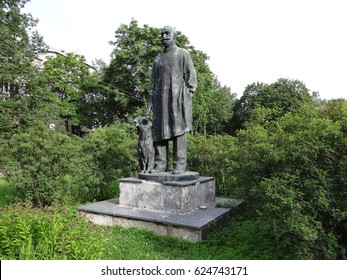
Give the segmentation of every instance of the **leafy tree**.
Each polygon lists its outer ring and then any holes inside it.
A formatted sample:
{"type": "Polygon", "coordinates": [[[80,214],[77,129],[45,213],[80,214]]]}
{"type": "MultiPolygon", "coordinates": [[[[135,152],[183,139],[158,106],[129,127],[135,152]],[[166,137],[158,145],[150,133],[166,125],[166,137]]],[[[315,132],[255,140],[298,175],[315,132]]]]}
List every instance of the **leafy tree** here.
{"type": "MultiPolygon", "coordinates": [[[[48,57],[43,69],[40,73],[38,80],[39,87],[44,93],[44,95],[49,96],[51,101],[49,114],[51,121],[56,119],[58,123],[62,122],[66,124],[67,131],[71,134],[73,125],[77,127],[82,125],[90,127],[96,122],[101,122],[102,117],[102,113],[103,94],[102,96],[103,87],[99,84],[100,78],[99,73],[92,73],[92,67],[86,63],[85,58],[82,56],[70,53],[65,55],[58,55],[55,57],[48,57]]],[[[43,98],[42,93],[40,96],[43,98]]]]}
{"type": "Polygon", "coordinates": [[[235,101],[235,94],[231,94],[230,88],[223,86],[224,87],[219,87],[219,88],[216,93],[217,93],[214,97],[214,105],[212,105],[211,110],[211,121],[209,122],[211,125],[211,130],[214,129],[215,133],[219,131],[221,131],[223,123],[227,123],[231,118],[232,117],[232,113],[235,101]],[[223,105],[225,106],[220,106],[223,105]]]}
{"type": "Polygon", "coordinates": [[[341,122],[347,120],[347,100],[343,99],[332,99],[334,100],[329,100],[326,104],[321,106],[320,109],[320,113],[322,117],[330,119],[336,122],[337,121],[341,122]]]}
{"type": "Polygon", "coordinates": [[[38,22],[29,14],[25,14],[21,12],[21,8],[23,8],[28,1],[26,0],[4,0],[0,2],[0,77],[0,129],[3,137],[13,132],[14,128],[18,127],[23,114],[22,110],[26,104],[22,104],[22,99],[29,93],[28,84],[34,79],[37,74],[38,68],[34,66],[35,55],[37,52],[47,47],[44,43],[42,37],[34,29],[38,22]]]}
{"type": "Polygon", "coordinates": [[[269,109],[267,113],[267,121],[271,121],[284,115],[289,112],[293,112],[294,113],[300,111],[301,106],[305,104],[313,104],[312,98],[309,91],[303,83],[297,80],[279,79],[274,84],[254,83],[247,86],[242,96],[235,104],[233,117],[231,126],[234,132],[238,130],[246,127],[248,122],[257,118],[257,113],[256,108],[262,108],[269,109]]]}
{"type": "Polygon", "coordinates": [[[96,60],[93,64],[93,70],[81,83],[81,90],[85,93],[82,98],[77,110],[79,117],[78,117],[80,124],[89,127],[98,127],[105,124],[111,122],[109,117],[107,113],[105,101],[109,88],[105,86],[102,82],[103,77],[106,66],[104,62],[100,60],[96,60]]]}
{"type": "MultiPolygon", "coordinates": [[[[105,72],[105,77],[104,82],[111,87],[105,99],[107,108],[108,115],[122,119],[126,119],[127,115],[137,113],[137,107],[143,107],[146,103],[148,99],[148,93],[150,81],[150,69],[155,58],[162,50],[160,39],[160,29],[145,25],[141,28],[136,20],[132,20],[129,25],[123,24],[116,30],[115,35],[116,40],[110,43],[115,47],[112,53],[112,60],[105,72]]],[[[220,123],[226,120],[226,116],[231,116],[231,107],[232,101],[226,93],[229,89],[221,87],[211,71],[207,63],[208,57],[205,53],[194,48],[190,43],[187,37],[178,31],[177,45],[190,51],[197,73],[198,87],[193,100],[194,108],[193,112],[194,116],[194,131],[203,131],[209,123],[213,132],[220,130],[220,123]],[[222,112],[229,111],[224,114],[222,120],[217,113],[221,108],[225,108],[222,112]],[[215,120],[220,119],[219,123],[215,120]],[[216,101],[220,101],[217,105],[216,101]]]]}
{"type": "Polygon", "coordinates": [[[44,80],[48,86],[49,91],[55,94],[57,98],[58,111],[60,116],[64,118],[70,133],[72,133],[71,128],[71,123],[79,124],[77,113],[77,107],[79,103],[84,95],[84,93],[81,89],[81,81],[85,80],[89,73],[89,68],[86,64],[84,58],[80,56],[72,54],[65,55],[59,55],[53,58],[48,58],[44,65],[44,69],[42,73],[44,80]]]}
{"type": "Polygon", "coordinates": [[[18,0],[14,1],[8,0],[3,0],[0,4],[0,19],[1,23],[0,28],[1,41],[0,48],[0,61],[1,65],[0,72],[1,81],[5,88],[8,83],[9,87],[8,92],[11,95],[18,93],[20,85],[27,80],[27,76],[30,76],[30,72],[32,69],[32,63],[35,57],[35,52],[40,45],[37,41],[41,39],[35,31],[33,38],[31,37],[28,31],[36,26],[37,22],[30,14],[23,14],[20,9],[29,1],[25,0],[18,0]]]}
{"type": "Polygon", "coordinates": [[[115,31],[115,40],[109,43],[115,47],[111,55],[112,59],[105,72],[105,83],[110,84],[112,88],[107,97],[108,113],[122,119],[129,113],[134,112],[135,108],[141,106],[146,102],[148,95],[148,91],[150,80],[150,69],[155,57],[161,50],[159,30],[145,25],[139,28],[137,20],[132,20],[129,25],[123,24],[115,31]]]}

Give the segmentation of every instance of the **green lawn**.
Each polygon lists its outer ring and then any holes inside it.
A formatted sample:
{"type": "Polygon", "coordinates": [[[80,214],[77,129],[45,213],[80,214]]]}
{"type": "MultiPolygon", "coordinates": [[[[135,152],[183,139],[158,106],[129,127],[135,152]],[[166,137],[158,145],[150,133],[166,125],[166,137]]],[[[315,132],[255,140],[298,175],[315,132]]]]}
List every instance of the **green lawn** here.
{"type": "Polygon", "coordinates": [[[107,249],[103,259],[122,259],[126,260],[165,259],[197,260],[202,259],[208,260],[253,259],[283,259],[287,257],[281,251],[273,245],[273,240],[268,234],[260,229],[259,222],[247,220],[240,220],[236,219],[231,221],[228,225],[213,232],[207,240],[201,241],[196,243],[192,243],[174,238],[157,236],[148,231],[136,229],[126,229],[119,227],[111,227],[107,249]]]}

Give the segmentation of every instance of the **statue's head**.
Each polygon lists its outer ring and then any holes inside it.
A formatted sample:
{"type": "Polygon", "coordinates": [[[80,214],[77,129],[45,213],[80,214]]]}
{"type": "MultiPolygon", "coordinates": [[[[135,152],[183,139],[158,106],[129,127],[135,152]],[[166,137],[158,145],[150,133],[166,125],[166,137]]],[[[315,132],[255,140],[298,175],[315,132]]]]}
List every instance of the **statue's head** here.
{"type": "Polygon", "coordinates": [[[161,42],[164,47],[168,47],[174,43],[176,43],[175,42],[177,35],[176,28],[172,26],[166,26],[161,29],[161,42]]]}

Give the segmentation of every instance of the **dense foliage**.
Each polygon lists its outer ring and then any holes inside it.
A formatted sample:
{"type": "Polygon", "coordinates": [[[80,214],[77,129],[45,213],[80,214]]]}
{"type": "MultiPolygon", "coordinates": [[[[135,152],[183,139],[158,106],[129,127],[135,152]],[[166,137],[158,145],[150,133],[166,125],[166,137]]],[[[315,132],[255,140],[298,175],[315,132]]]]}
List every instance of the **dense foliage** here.
{"type": "Polygon", "coordinates": [[[66,133],[56,132],[45,127],[32,128],[14,135],[3,148],[7,150],[7,155],[1,159],[6,161],[4,171],[8,179],[21,196],[32,202],[36,206],[43,206],[50,205],[54,202],[70,202],[74,201],[83,202],[108,198],[114,196],[118,186],[117,179],[135,175],[138,168],[138,163],[136,153],[135,129],[127,124],[120,123],[109,127],[101,128],[83,139],[76,137],[69,137],[66,133]]]}
{"type": "Polygon", "coordinates": [[[46,116],[47,123],[63,124],[69,133],[80,134],[77,129],[73,130],[73,127],[77,128],[83,125],[90,128],[99,121],[100,114],[96,113],[97,107],[102,100],[100,95],[97,75],[93,70],[91,66],[87,64],[83,56],[72,54],[67,54],[54,57],[47,57],[42,70],[39,74],[37,80],[39,90],[36,90],[36,94],[40,89],[42,100],[50,99],[44,111],[46,116]]]}
{"type": "Polygon", "coordinates": [[[247,129],[239,131],[235,137],[227,136],[211,136],[207,139],[195,136],[190,138],[190,164],[203,174],[216,176],[217,190],[221,195],[231,195],[245,199],[247,207],[243,215],[258,219],[265,230],[271,230],[274,235],[274,244],[283,248],[291,258],[327,259],[346,258],[347,206],[346,202],[347,190],[346,178],[347,148],[346,134],[347,122],[347,104],[345,100],[333,100],[320,108],[309,106],[297,113],[288,113],[272,121],[248,123],[247,129]]]}
{"type": "Polygon", "coordinates": [[[188,169],[196,171],[203,176],[210,176],[216,178],[217,195],[230,196],[235,195],[234,191],[232,187],[235,181],[235,170],[237,162],[235,160],[237,149],[236,144],[236,140],[234,137],[227,135],[220,136],[222,135],[211,136],[206,139],[203,135],[195,135],[189,137],[188,165],[188,169]]]}
{"type": "Polygon", "coordinates": [[[26,104],[26,96],[31,93],[30,88],[30,83],[34,80],[38,70],[34,62],[36,54],[39,51],[46,48],[39,34],[34,29],[37,22],[31,15],[22,13],[21,9],[28,0],[4,0],[0,2],[0,95],[0,141],[9,132],[20,125],[20,118],[19,113],[26,104]]]}
{"type": "Polygon", "coordinates": [[[38,33],[34,31],[37,21],[29,14],[25,14],[21,12],[21,9],[28,0],[2,0],[0,3],[0,35],[1,39],[0,50],[0,85],[6,87],[6,92],[13,97],[18,94],[20,94],[20,86],[24,85],[33,75],[32,71],[33,67],[32,62],[34,61],[36,52],[46,47],[38,33]]]}
{"type": "Polygon", "coordinates": [[[304,83],[297,80],[279,79],[277,81],[271,84],[259,83],[254,83],[247,86],[239,100],[235,104],[233,117],[231,121],[231,127],[233,132],[247,127],[248,124],[256,121],[264,123],[269,122],[290,112],[295,113],[300,111],[302,107],[308,104],[312,104],[312,98],[304,83]]]}
{"type": "Polygon", "coordinates": [[[135,127],[127,123],[117,122],[113,125],[97,129],[94,133],[88,135],[84,140],[83,147],[85,155],[90,155],[97,166],[97,175],[100,181],[97,187],[101,190],[97,199],[105,199],[113,197],[118,194],[118,179],[128,177],[135,176],[139,170],[139,166],[137,158],[137,139],[135,127]]]}
{"type": "Polygon", "coordinates": [[[272,228],[277,238],[295,258],[333,259],[346,257],[346,202],[346,158],[346,118],[336,122],[329,119],[298,114],[294,115],[289,113],[279,119],[267,128],[256,125],[245,131],[240,131],[238,137],[240,152],[237,159],[239,166],[234,173],[237,179],[235,183],[248,203],[250,214],[258,216],[264,220],[264,224],[272,228]]]}
{"type": "Polygon", "coordinates": [[[83,152],[82,140],[76,137],[71,138],[66,134],[55,132],[45,127],[38,127],[36,128],[31,128],[23,132],[14,135],[3,148],[7,150],[6,167],[5,171],[8,179],[19,193],[34,204],[40,207],[52,204],[55,201],[89,201],[98,197],[100,191],[98,186],[101,182],[91,155],[83,152]]]}
{"type": "Polygon", "coordinates": [[[100,259],[105,252],[106,246],[105,233],[105,229],[94,227],[81,218],[77,216],[74,209],[61,205],[50,208],[44,209],[33,208],[24,204],[15,204],[1,209],[0,222],[0,255],[1,259],[42,260],[79,260],[100,259]]]}

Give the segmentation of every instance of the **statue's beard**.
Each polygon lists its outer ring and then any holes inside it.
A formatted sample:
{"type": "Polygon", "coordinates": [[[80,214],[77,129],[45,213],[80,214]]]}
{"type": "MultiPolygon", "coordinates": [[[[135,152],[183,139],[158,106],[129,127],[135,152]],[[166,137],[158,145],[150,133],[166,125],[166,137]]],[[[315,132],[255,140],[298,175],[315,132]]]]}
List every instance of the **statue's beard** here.
{"type": "Polygon", "coordinates": [[[171,39],[162,39],[161,42],[164,47],[168,47],[172,45],[174,41],[171,39]]]}

